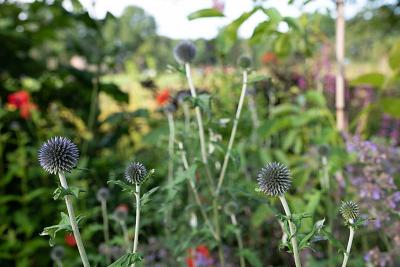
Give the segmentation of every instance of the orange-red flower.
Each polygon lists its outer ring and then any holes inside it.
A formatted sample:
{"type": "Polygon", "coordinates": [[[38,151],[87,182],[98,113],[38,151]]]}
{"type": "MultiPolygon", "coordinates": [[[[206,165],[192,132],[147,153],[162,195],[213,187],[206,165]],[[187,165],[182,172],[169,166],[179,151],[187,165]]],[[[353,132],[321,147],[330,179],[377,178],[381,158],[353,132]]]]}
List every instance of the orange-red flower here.
{"type": "Polygon", "coordinates": [[[170,97],[170,93],[168,89],[164,89],[158,93],[156,97],[156,101],[159,106],[163,106],[169,102],[170,97]]]}
{"type": "Polygon", "coordinates": [[[262,59],[262,63],[264,64],[277,63],[277,58],[275,54],[276,53],[271,52],[267,52],[263,54],[262,59]]]}
{"type": "Polygon", "coordinates": [[[116,208],[117,211],[119,211],[123,212],[128,213],[129,209],[129,206],[126,204],[119,204],[116,208]]]}
{"type": "Polygon", "coordinates": [[[207,247],[203,245],[200,245],[195,248],[197,249],[191,249],[191,247],[188,251],[188,257],[186,258],[186,262],[188,267],[194,267],[205,266],[203,267],[209,266],[213,266],[214,262],[213,258],[211,256],[209,251],[207,247]]]}
{"type": "Polygon", "coordinates": [[[20,116],[25,119],[29,118],[31,111],[37,107],[34,104],[30,102],[30,96],[28,92],[23,90],[15,92],[9,95],[8,96],[8,105],[13,108],[15,109],[19,109],[20,113],[20,116]]]}
{"type": "Polygon", "coordinates": [[[76,245],[76,241],[74,235],[72,233],[68,233],[70,234],[65,235],[64,239],[66,244],[71,247],[75,247],[76,245]]]}

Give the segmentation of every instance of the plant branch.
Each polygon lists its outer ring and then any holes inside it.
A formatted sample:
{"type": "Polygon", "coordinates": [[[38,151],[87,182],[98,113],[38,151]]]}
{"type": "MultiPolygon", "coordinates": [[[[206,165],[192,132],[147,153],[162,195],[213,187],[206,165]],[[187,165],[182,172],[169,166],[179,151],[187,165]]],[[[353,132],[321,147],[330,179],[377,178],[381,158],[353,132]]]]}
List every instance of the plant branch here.
{"type": "MultiPolygon", "coordinates": [[[[135,253],[137,252],[139,231],[140,217],[140,185],[136,184],[135,196],[136,200],[136,216],[135,229],[134,238],[133,251],[131,252],[135,253]]],[[[135,267],[135,263],[130,266],[135,267]]]]}
{"type": "MultiPolygon", "coordinates": [[[[243,246],[243,242],[240,230],[239,229],[234,233],[236,234],[236,238],[238,243],[240,259],[240,267],[244,267],[246,266],[244,258],[241,252],[242,252],[244,247],[243,246]]],[[[230,215],[232,224],[236,227],[238,226],[237,220],[235,214],[231,213],[233,214],[230,215]]]]}
{"type": "MultiPolygon", "coordinates": [[[[344,254],[344,258],[343,260],[342,267],[346,267],[349,257],[349,256],[351,249],[354,236],[354,234],[355,232],[353,227],[351,225],[349,228],[350,232],[347,246],[346,251],[344,254]]],[[[352,223],[352,221],[348,221],[351,223],[352,223]]]]}
{"type": "MultiPolygon", "coordinates": [[[[107,204],[106,200],[101,200],[101,205],[103,224],[103,230],[104,238],[107,249],[109,249],[109,227],[107,209],[107,204]]],[[[107,262],[108,264],[111,263],[111,259],[109,254],[108,252],[106,256],[107,262]]]]}

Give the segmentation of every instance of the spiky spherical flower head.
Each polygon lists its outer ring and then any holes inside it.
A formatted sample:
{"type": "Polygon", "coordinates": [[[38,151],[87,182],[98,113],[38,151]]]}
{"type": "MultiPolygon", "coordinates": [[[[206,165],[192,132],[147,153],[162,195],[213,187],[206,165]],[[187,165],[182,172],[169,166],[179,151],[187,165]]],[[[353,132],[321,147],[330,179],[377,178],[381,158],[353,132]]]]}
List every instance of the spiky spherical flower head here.
{"type": "Polygon", "coordinates": [[[359,215],[359,209],[358,205],[354,202],[350,201],[342,201],[342,203],[340,209],[339,208],[340,213],[345,220],[348,221],[352,220],[354,221],[359,215]]]}
{"type": "Polygon", "coordinates": [[[191,63],[194,58],[196,54],[196,49],[195,45],[191,42],[187,41],[181,41],[174,49],[174,54],[175,58],[178,62],[182,64],[191,63]]]}
{"type": "Polygon", "coordinates": [[[63,137],[53,137],[44,143],[39,150],[38,154],[39,162],[42,168],[48,172],[52,174],[56,174],[60,172],[70,172],[77,164],[79,157],[79,152],[78,148],[70,139],[63,137]]]}
{"type": "Polygon", "coordinates": [[[250,67],[252,63],[251,59],[247,56],[241,56],[238,60],[238,64],[242,69],[246,69],[250,68],[250,67]]]}
{"type": "Polygon", "coordinates": [[[283,164],[276,162],[268,163],[268,164],[260,170],[257,176],[258,183],[261,191],[268,195],[273,196],[280,196],[284,194],[284,193],[288,191],[291,185],[291,177],[290,172],[287,166],[283,164]]]}
{"type": "Polygon", "coordinates": [[[130,183],[139,185],[143,182],[147,175],[147,170],[143,164],[139,162],[133,162],[129,164],[125,170],[125,179],[130,183]]]}
{"type": "Polygon", "coordinates": [[[55,246],[51,251],[50,256],[53,261],[61,261],[64,255],[64,248],[61,246],[55,246]]]}
{"type": "Polygon", "coordinates": [[[324,144],[320,146],[319,146],[318,150],[319,154],[323,157],[325,157],[329,156],[330,151],[330,147],[328,145],[324,144]]]}
{"type": "Polygon", "coordinates": [[[108,188],[104,187],[100,188],[97,192],[96,197],[99,202],[106,201],[108,200],[110,196],[110,192],[108,188]]]}

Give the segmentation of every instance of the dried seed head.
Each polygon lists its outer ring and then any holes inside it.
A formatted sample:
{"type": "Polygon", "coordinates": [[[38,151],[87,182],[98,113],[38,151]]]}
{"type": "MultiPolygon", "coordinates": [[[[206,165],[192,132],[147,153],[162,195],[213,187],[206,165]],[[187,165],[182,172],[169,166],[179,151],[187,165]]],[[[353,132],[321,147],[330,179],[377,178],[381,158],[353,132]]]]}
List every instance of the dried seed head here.
{"type": "Polygon", "coordinates": [[[146,177],[147,173],[147,171],[145,167],[142,163],[138,162],[133,162],[129,164],[125,170],[125,179],[130,183],[139,185],[143,182],[146,177]]]}
{"type": "Polygon", "coordinates": [[[251,59],[247,56],[241,56],[242,57],[239,57],[237,65],[238,64],[242,69],[246,69],[250,68],[250,67],[252,63],[251,59]]]}
{"type": "Polygon", "coordinates": [[[177,45],[174,50],[174,54],[175,58],[179,63],[184,64],[192,62],[196,54],[196,49],[195,45],[191,42],[187,41],[183,41],[177,45]]]}
{"type": "Polygon", "coordinates": [[[99,202],[106,201],[108,200],[110,196],[110,192],[108,188],[104,187],[100,188],[97,192],[96,197],[99,202]]]}
{"type": "Polygon", "coordinates": [[[52,174],[56,174],[60,172],[70,172],[77,164],[79,157],[79,151],[76,145],[72,141],[67,138],[63,137],[53,137],[44,143],[39,150],[38,154],[39,162],[42,168],[48,172],[52,174]]]}
{"type": "Polygon", "coordinates": [[[291,179],[290,172],[287,166],[283,164],[275,162],[271,162],[273,163],[269,163],[258,172],[257,178],[260,189],[266,194],[272,196],[280,196],[284,194],[290,188],[291,184],[291,179]]]}
{"type": "Polygon", "coordinates": [[[359,215],[359,209],[358,205],[354,202],[350,201],[342,201],[342,202],[341,206],[339,210],[342,216],[346,221],[355,220],[359,215]]]}
{"type": "Polygon", "coordinates": [[[51,251],[50,256],[53,261],[61,261],[64,255],[64,248],[61,246],[55,246],[51,251]]]}

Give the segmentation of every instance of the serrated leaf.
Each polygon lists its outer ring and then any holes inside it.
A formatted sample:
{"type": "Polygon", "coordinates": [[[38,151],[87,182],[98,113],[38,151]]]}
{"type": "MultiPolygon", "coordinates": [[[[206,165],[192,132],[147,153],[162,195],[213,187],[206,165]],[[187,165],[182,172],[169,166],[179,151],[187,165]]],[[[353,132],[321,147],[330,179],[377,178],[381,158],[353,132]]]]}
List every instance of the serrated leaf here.
{"type": "Polygon", "coordinates": [[[121,180],[109,180],[108,182],[107,180],[107,184],[117,185],[121,188],[123,192],[128,192],[129,194],[133,194],[135,193],[135,189],[133,185],[132,184],[128,184],[121,180]]]}
{"type": "Polygon", "coordinates": [[[78,198],[80,192],[84,192],[86,191],[76,187],[70,187],[66,189],[59,185],[57,189],[53,192],[53,199],[56,200],[60,199],[68,195],[71,195],[77,198],[78,198]]]}
{"type": "Polygon", "coordinates": [[[204,9],[196,11],[188,15],[188,20],[192,20],[201,18],[218,17],[224,17],[224,14],[218,10],[213,8],[207,8],[209,9],[204,9]]]}
{"type": "Polygon", "coordinates": [[[129,267],[134,263],[140,262],[144,259],[143,258],[140,254],[136,253],[127,253],[111,264],[107,266],[110,267],[129,267]]]}
{"type": "Polygon", "coordinates": [[[150,190],[144,194],[143,195],[141,198],[141,202],[140,200],[141,206],[142,206],[146,205],[151,199],[150,200],[151,195],[155,193],[159,188],[159,186],[158,186],[156,187],[155,187],[150,190]]]}

